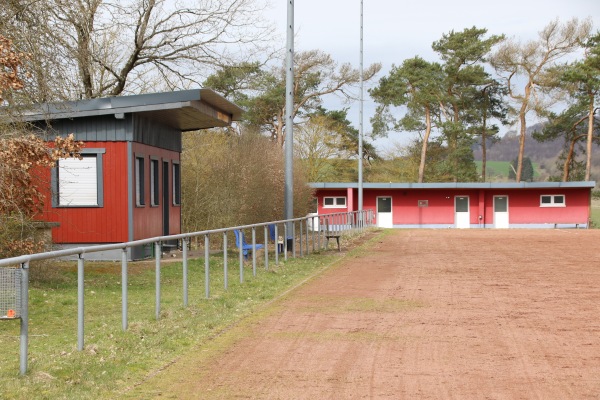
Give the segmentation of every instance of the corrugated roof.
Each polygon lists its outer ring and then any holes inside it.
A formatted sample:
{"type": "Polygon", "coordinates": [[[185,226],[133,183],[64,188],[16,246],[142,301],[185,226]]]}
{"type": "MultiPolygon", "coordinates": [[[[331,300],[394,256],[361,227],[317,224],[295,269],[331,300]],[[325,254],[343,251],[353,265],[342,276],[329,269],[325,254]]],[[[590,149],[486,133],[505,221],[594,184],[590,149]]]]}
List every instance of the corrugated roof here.
{"type": "Polygon", "coordinates": [[[193,89],[193,90],[113,97],[83,100],[71,102],[38,104],[22,114],[24,121],[35,121],[79,118],[91,116],[134,113],[184,131],[228,126],[233,121],[240,120],[243,109],[223,97],[210,89],[193,89]]]}

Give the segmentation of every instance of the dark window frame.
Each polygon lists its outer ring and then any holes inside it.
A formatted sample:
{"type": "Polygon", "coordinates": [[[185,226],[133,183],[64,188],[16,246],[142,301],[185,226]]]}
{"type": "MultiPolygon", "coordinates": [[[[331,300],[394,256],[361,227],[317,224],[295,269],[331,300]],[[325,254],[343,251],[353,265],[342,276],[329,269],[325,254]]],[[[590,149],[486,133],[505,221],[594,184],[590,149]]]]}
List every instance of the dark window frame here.
{"type": "Polygon", "coordinates": [[[172,184],[173,189],[172,204],[175,206],[181,206],[181,167],[179,161],[172,160],[172,184]]]}
{"type": "Polygon", "coordinates": [[[145,164],[146,166],[144,154],[135,154],[134,160],[135,188],[136,207],[145,207],[145,164]]]}
{"type": "Polygon", "coordinates": [[[323,207],[326,208],[346,208],[347,206],[347,197],[345,196],[325,196],[323,199],[323,207]],[[328,200],[332,200],[334,204],[327,204],[328,200]]]}
{"type": "Polygon", "coordinates": [[[158,207],[160,204],[160,161],[158,157],[151,156],[150,159],[150,207],[158,207]]]}
{"type": "Polygon", "coordinates": [[[106,152],[106,148],[87,148],[81,150],[81,155],[84,157],[96,157],[96,204],[85,205],[79,204],[74,205],[66,204],[60,204],[59,167],[60,160],[56,162],[55,166],[51,170],[51,187],[53,192],[51,198],[52,208],[100,208],[104,207],[104,191],[103,168],[104,161],[103,156],[106,152]]]}
{"type": "Polygon", "coordinates": [[[562,194],[544,194],[540,196],[540,207],[566,207],[566,195],[562,194]]]}

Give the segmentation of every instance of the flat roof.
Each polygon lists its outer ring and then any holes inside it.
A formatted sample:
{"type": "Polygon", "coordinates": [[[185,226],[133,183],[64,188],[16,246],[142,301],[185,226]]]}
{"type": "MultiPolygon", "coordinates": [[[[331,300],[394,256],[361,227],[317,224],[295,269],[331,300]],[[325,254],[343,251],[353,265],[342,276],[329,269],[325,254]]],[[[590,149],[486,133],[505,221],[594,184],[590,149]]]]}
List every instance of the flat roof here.
{"type": "MultiPolygon", "coordinates": [[[[556,188],[595,188],[595,181],[579,181],[577,182],[503,182],[441,183],[363,183],[363,189],[511,189],[556,188]]],[[[358,188],[358,182],[345,183],[325,182],[319,182],[317,183],[309,183],[310,187],[317,189],[339,189],[358,188]]]]}
{"type": "Polygon", "coordinates": [[[189,90],[159,93],[100,98],[58,103],[43,103],[35,105],[21,115],[24,121],[37,121],[81,118],[93,116],[110,115],[139,114],[149,119],[158,121],[172,127],[185,131],[228,126],[234,121],[240,120],[243,109],[226,99],[222,96],[210,89],[195,89],[189,90]]]}

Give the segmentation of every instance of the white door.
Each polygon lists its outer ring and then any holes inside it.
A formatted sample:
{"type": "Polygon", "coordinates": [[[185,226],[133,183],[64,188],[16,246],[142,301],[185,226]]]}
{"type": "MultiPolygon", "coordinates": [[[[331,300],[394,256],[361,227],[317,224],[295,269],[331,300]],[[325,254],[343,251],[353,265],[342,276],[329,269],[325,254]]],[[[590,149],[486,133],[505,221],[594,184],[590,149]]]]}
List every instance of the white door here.
{"type": "Polygon", "coordinates": [[[455,196],[455,228],[470,228],[469,196],[455,196]]]}
{"type": "Polygon", "coordinates": [[[494,228],[509,228],[508,198],[508,196],[494,196],[494,228]]]}
{"type": "Polygon", "coordinates": [[[384,228],[393,228],[392,207],[392,197],[377,197],[377,226],[384,228]]]}

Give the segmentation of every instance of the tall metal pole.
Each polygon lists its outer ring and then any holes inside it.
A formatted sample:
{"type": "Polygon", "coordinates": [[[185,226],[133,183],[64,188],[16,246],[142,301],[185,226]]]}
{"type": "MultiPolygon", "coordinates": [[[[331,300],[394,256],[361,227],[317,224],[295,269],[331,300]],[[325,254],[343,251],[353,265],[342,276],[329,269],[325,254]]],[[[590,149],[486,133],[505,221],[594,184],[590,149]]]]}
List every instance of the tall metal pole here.
{"type": "Polygon", "coordinates": [[[363,211],[363,84],[364,86],[363,79],[363,0],[361,0],[360,3],[360,72],[359,119],[358,158],[358,211],[363,211]]]}
{"type": "Polygon", "coordinates": [[[294,96],[293,90],[294,84],[294,67],[293,62],[294,52],[293,48],[294,34],[294,0],[288,0],[287,17],[287,44],[286,67],[286,105],[285,128],[285,179],[284,202],[284,219],[293,219],[293,118],[294,96]]]}

